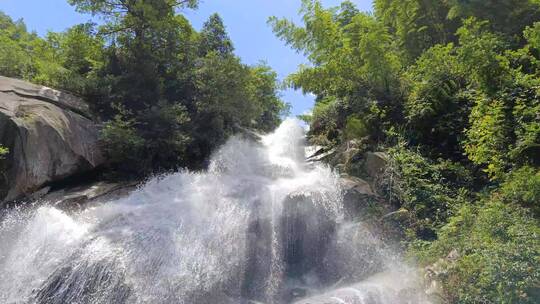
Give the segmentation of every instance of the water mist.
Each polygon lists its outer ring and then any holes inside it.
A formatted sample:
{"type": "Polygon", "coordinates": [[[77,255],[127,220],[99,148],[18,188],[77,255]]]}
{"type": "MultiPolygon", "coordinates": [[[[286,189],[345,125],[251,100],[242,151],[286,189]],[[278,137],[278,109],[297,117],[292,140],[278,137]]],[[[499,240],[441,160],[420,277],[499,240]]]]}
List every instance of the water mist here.
{"type": "Polygon", "coordinates": [[[413,272],[402,264],[364,224],[346,221],[343,215],[342,196],[338,175],[325,165],[305,163],[305,132],[296,120],[287,120],[274,133],[261,137],[259,142],[235,136],[213,155],[208,171],[202,172],[184,171],[154,178],[126,197],[89,206],[82,211],[68,213],[46,204],[37,207],[9,211],[0,222],[0,303],[78,303],[82,304],[119,303],[308,303],[378,303],[382,304],[421,303],[421,296],[415,291],[416,281],[413,272]]]}

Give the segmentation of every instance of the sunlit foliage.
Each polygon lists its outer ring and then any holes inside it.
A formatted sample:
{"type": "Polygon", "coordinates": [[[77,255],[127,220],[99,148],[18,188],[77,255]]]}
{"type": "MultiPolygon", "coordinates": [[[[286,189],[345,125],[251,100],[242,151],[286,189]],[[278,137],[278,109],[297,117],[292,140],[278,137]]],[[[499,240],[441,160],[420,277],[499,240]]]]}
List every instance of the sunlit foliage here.
{"type": "Polygon", "coordinates": [[[309,119],[311,140],[316,144],[343,147],[343,143],[360,138],[368,138],[372,150],[382,149],[389,153],[390,159],[381,187],[387,198],[401,213],[400,221],[410,253],[424,263],[432,263],[455,249],[462,256],[457,263],[450,265],[443,280],[447,301],[451,303],[535,303],[540,301],[540,274],[537,267],[539,254],[538,171],[540,164],[540,22],[540,2],[531,0],[463,1],[375,0],[374,14],[359,12],[349,0],[334,8],[324,8],[319,0],[303,0],[301,25],[273,17],[269,20],[277,36],[294,49],[307,55],[310,62],[288,77],[290,85],[316,95],[316,104],[309,119]]]}

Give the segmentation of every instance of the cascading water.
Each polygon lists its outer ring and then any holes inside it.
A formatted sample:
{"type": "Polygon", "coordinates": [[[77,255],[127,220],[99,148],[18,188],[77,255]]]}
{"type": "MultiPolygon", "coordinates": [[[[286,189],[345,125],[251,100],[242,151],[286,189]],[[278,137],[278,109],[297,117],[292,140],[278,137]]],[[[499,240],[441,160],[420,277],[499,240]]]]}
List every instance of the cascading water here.
{"type": "Polygon", "coordinates": [[[325,165],[305,163],[304,132],[296,120],[287,120],[272,134],[262,137],[260,143],[235,136],[215,154],[207,171],[198,173],[185,171],[155,178],[125,198],[94,205],[76,213],[68,213],[46,205],[29,210],[10,210],[0,222],[0,303],[82,303],[288,303],[296,301],[300,303],[420,303],[421,299],[414,290],[415,279],[412,273],[393,259],[392,255],[362,223],[345,222],[343,214],[342,199],[338,176],[325,165]]]}

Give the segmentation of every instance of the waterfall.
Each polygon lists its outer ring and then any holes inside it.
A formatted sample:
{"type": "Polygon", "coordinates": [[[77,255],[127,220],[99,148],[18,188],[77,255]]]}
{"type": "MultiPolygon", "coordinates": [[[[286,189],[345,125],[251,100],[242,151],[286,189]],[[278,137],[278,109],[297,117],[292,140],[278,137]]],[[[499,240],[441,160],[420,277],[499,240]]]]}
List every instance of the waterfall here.
{"type": "Polygon", "coordinates": [[[264,136],[257,142],[238,136],[232,138],[213,155],[208,170],[203,172],[186,171],[155,177],[126,197],[113,201],[104,201],[77,212],[66,212],[46,204],[34,207],[10,210],[0,222],[0,303],[78,303],[82,304],[119,303],[290,303],[420,303],[414,272],[402,265],[393,253],[362,223],[347,222],[344,218],[339,176],[326,165],[305,163],[305,137],[303,129],[296,120],[288,119],[274,133],[264,136]]]}

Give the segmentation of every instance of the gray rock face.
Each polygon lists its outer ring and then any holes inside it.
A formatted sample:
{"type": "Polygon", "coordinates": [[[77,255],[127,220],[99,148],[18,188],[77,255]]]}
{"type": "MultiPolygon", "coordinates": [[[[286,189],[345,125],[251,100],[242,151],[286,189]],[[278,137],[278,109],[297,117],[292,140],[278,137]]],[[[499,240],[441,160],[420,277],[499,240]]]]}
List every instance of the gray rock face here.
{"type": "Polygon", "coordinates": [[[301,277],[311,272],[323,277],[325,270],[323,261],[336,229],[336,223],[324,208],[315,202],[317,198],[317,193],[291,193],[285,201],[283,206],[284,210],[281,220],[281,242],[283,249],[286,272],[288,277],[301,277]]]}
{"type": "Polygon", "coordinates": [[[343,202],[345,210],[345,215],[349,218],[354,218],[363,213],[378,199],[378,197],[373,190],[370,184],[366,181],[356,177],[348,176],[340,178],[340,182],[343,192],[343,202]]]}
{"type": "Polygon", "coordinates": [[[104,159],[98,145],[98,129],[90,117],[88,106],[77,97],[45,87],[32,84],[19,80],[0,76],[0,143],[8,148],[10,152],[0,168],[4,173],[0,180],[0,201],[9,201],[25,196],[39,189],[45,184],[63,179],[93,169],[103,163],[104,159]]]}
{"type": "Polygon", "coordinates": [[[316,203],[319,194],[312,192],[296,192],[288,195],[283,202],[283,211],[273,224],[271,211],[260,204],[254,206],[256,211],[252,214],[253,220],[248,227],[247,245],[248,249],[245,277],[242,284],[242,294],[244,298],[267,302],[274,296],[290,300],[289,297],[295,297],[303,293],[301,289],[282,290],[282,294],[268,294],[269,283],[278,284],[276,290],[286,287],[283,280],[286,276],[289,280],[302,281],[305,276],[311,276],[324,278],[328,272],[325,266],[324,259],[334,237],[336,226],[335,221],[321,205],[316,203]],[[275,266],[271,259],[282,259],[283,267],[278,274],[273,274],[275,266]],[[276,250],[277,256],[273,256],[273,250],[276,250]],[[274,231],[276,239],[272,240],[274,231]]]}
{"type": "Polygon", "coordinates": [[[59,107],[82,115],[86,117],[90,117],[90,112],[88,104],[76,97],[67,93],[52,89],[47,87],[26,82],[22,80],[0,76],[0,92],[5,93],[14,93],[19,96],[31,99],[36,99],[57,105],[59,107]]]}
{"type": "MultiPolygon", "coordinates": [[[[126,196],[136,189],[137,183],[133,182],[129,183],[125,182],[116,183],[106,182],[97,182],[89,184],[69,188],[65,188],[45,194],[36,199],[50,204],[63,210],[75,210],[86,207],[86,205],[96,202],[105,201],[116,200],[126,196]]],[[[38,194],[43,190],[39,190],[32,195],[34,196],[38,194]]],[[[49,187],[42,189],[48,192],[49,187]]]]}
{"type": "Polygon", "coordinates": [[[370,177],[375,178],[379,176],[384,170],[388,162],[388,155],[383,152],[368,152],[365,156],[365,169],[367,173],[370,177]]]}

